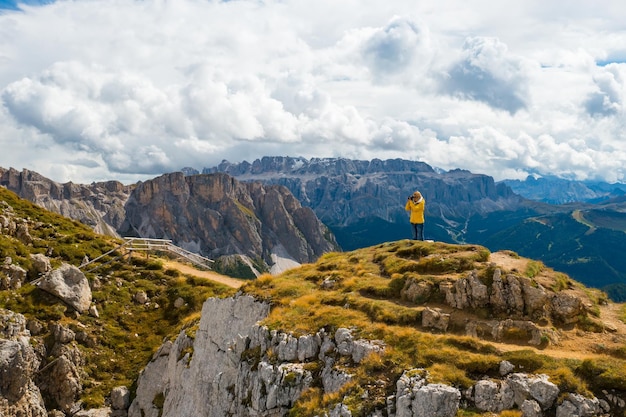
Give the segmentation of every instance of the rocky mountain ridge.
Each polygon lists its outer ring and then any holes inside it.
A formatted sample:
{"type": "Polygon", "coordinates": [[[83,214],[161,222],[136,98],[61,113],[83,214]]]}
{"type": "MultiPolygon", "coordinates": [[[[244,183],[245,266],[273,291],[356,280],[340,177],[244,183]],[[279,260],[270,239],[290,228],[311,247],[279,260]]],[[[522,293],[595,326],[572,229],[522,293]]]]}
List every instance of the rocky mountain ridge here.
{"type": "Polygon", "coordinates": [[[579,202],[596,203],[622,197],[626,194],[626,184],[621,184],[617,183],[613,184],[599,181],[581,181],[569,180],[550,176],[537,178],[530,176],[523,180],[504,180],[502,182],[511,188],[514,192],[527,198],[552,204],[563,204],[579,202]]]}
{"type": "Polygon", "coordinates": [[[418,188],[427,199],[430,213],[454,224],[454,219],[465,218],[475,214],[484,214],[496,210],[504,210],[518,207],[523,200],[503,184],[497,185],[491,177],[462,170],[456,170],[445,173],[438,172],[424,162],[397,159],[389,160],[374,159],[370,161],[352,160],[341,158],[310,158],[272,157],[264,157],[253,162],[232,163],[224,161],[216,167],[203,169],[202,173],[223,172],[243,181],[254,180],[284,185],[305,205],[311,207],[322,221],[331,226],[347,226],[367,217],[377,217],[390,222],[407,221],[403,206],[407,198],[418,188]]]}
{"type": "Polygon", "coordinates": [[[125,204],[126,218],[118,230],[126,236],[152,237],[170,239],[185,249],[214,258],[235,254],[244,255],[256,262],[259,271],[267,271],[275,262],[274,257],[286,257],[297,263],[307,263],[315,260],[324,253],[339,249],[331,232],[318,220],[312,210],[301,205],[284,186],[266,186],[259,183],[242,183],[225,174],[185,176],[180,172],[164,175],[137,185],[125,204]]]}
{"type": "Polygon", "coordinates": [[[75,184],[71,182],[62,184],[53,181],[33,171],[26,169],[19,171],[13,168],[5,169],[0,167],[0,185],[5,187],[22,197],[48,210],[79,221],[91,227],[98,233],[115,236],[125,217],[124,206],[134,187],[133,185],[124,185],[118,181],[96,182],[89,185],[75,184]]]}
{"type": "Polygon", "coordinates": [[[236,180],[222,174],[183,177],[181,173],[166,174],[151,180],[127,186],[114,181],[84,185],[70,183],[59,184],[29,170],[0,169],[0,184],[19,195],[49,210],[77,220],[92,227],[97,232],[114,236],[126,236],[173,239],[174,243],[186,249],[218,260],[217,267],[226,272],[249,278],[269,270],[280,271],[283,265],[292,266],[314,260],[323,253],[337,248],[337,244],[331,232],[320,222],[309,208],[304,207],[283,188],[276,186],[241,184],[236,180]]]}

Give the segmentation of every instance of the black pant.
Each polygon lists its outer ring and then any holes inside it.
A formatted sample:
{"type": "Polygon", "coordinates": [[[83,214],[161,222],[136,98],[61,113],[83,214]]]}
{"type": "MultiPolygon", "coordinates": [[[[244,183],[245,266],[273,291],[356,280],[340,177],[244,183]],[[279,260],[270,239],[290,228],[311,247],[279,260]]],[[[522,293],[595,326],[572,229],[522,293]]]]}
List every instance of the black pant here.
{"type": "Polygon", "coordinates": [[[416,240],[424,240],[424,224],[422,223],[411,223],[413,232],[413,239],[416,240]]]}

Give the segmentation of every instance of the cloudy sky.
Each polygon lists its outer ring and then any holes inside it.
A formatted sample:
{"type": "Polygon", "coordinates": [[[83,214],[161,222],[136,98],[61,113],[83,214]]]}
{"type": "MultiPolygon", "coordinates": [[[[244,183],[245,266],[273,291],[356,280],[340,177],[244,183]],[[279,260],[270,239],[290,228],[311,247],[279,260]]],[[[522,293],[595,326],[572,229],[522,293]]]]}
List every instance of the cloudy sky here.
{"type": "Polygon", "coordinates": [[[491,0],[234,0],[68,0],[15,2],[0,0],[0,167],[33,170],[60,182],[87,182],[114,179],[127,183],[188,167],[212,167],[224,159],[236,163],[269,155],[363,159],[399,158],[418,160],[443,169],[461,168],[502,179],[551,174],[571,178],[626,182],[626,8],[621,0],[516,0],[495,2],[491,0]]]}

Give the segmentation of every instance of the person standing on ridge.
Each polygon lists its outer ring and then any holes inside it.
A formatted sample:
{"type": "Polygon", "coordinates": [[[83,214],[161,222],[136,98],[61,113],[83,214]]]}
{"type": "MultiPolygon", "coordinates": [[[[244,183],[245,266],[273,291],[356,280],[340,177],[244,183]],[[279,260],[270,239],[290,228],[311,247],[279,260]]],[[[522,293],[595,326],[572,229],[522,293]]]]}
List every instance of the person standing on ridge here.
{"type": "Polygon", "coordinates": [[[412,226],[413,235],[413,239],[418,240],[424,240],[424,220],[425,200],[419,191],[415,191],[412,196],[409,197],[405,206],[405,210],[410,212],[410,222],[412,226]]]}

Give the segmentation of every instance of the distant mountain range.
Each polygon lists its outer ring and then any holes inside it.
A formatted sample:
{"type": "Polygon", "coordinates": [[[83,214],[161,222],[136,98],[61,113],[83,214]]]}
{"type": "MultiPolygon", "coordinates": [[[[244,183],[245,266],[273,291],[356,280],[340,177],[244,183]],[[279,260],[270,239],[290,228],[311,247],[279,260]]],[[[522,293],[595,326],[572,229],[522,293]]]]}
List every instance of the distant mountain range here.
{"type": "MultiPolygon", "coordinates": [[[[410,231],[404,205],[407,198],[416,189],[421,191],[427,201],[425,238],[451,243],[474,243],[484,245],[492,250],[509,249],[522,255],[541,260],[550,266],[563,271],[587,285],[605,289],[613,299],[626,299],[626,264],[619,252],[626,248],[626,199],[619,193],[620,186],[597,185],[595,193],[586,203],[550,204],[519,195],[505,182],[496,183],[492,177],[459,170],[440,173],[425,163],[398,159],[386,160],[358,161],[340,158],[312,159],[285,157],[265,157],[252,162],[232,163],[225,161],[215,167],[203,168],[203,173],[223,172],[241,180],[284,185],[306,206],[310,207],[333,232],[344,251],[410,237],[410,231]]],[[[555,187],[564,191],[562,182],[555,182],[555,187]]],[[[184,169],[187,174],[199,173],[192,169],[184,169]]]]}
{"type": "Polygon", "coordinates": [[[613,184],[599,181],[581,181],[569,180],[550,176],[537,178],[530,176],[523,180],[505,180],[501,182],[508,186],[516,193],[531,200],[540,201],[552,204],[562,204],[576,202],[581,202],[596,203],[620,197],[626,195],[626,184],[614,183],[613,184]]]}

